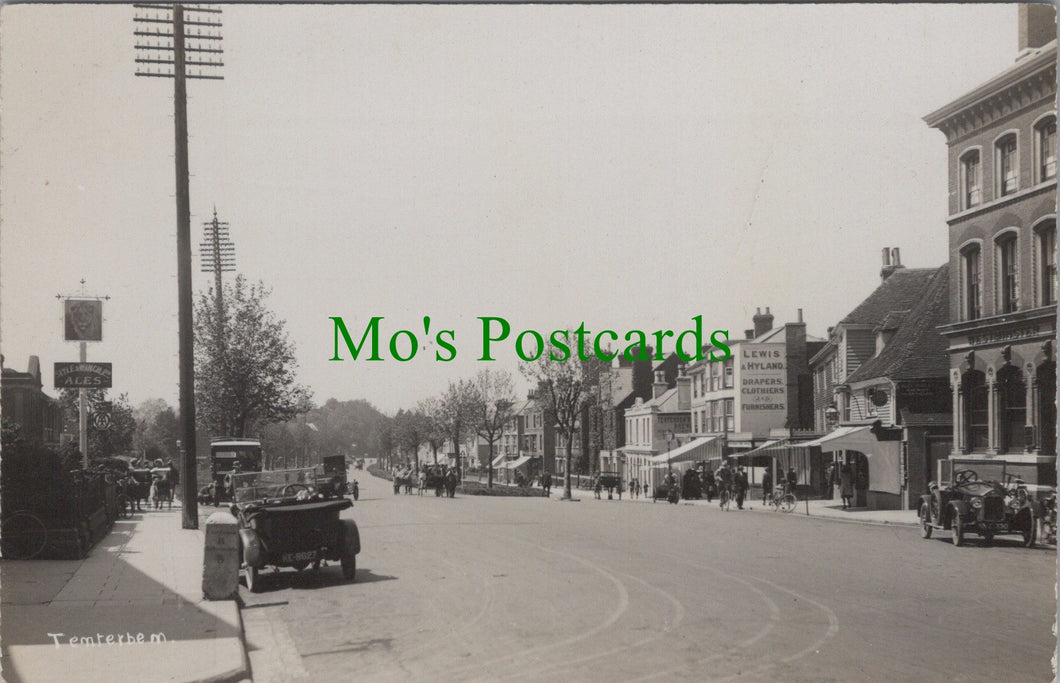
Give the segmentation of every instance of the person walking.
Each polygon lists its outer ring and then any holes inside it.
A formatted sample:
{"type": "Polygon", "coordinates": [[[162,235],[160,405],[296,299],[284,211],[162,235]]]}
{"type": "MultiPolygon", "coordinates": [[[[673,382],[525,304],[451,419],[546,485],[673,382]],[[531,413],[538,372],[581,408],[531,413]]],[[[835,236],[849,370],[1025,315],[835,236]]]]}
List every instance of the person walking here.
{"type": "Polygon", "coordinates": [[[852,468],[849,463],[844,463],[840,469],[840,493],[842,500],[842,506],[844,510],[854,506],[852,505],[853,489],[853,473],[852,468]]]}
{"type": "Polygon", "coordinates": [[[713,471],[708,467],[705,471],[703,477],[703,483],[708,503],[711,502],[714,494],[716,485],[715,478],[713,471]]]}
{"type": "Polygon", "coordinates": [[[631,479],[629,482],[629,488],[630,498],[633,499],[637,497],[637,484],[635,479],[631,479]]]}
{"type": "Polygon", "coordinates": [[[541,478],[541,484],[544,490],[544,494],[546,497],[550,497],[550,491],[552,483],[551,476],[550,472],[545,471],[541,478]]]}
{"type": "Polygon", "coordinates": [[[748,478],[743,466],[739,466],[734,478],[734,484],[736,491],[736,501],[738,510],[742,510],[746,493],[749,487],[749,483],[748,478]]]}
{"type": "Polygon", "coordinates": [[[793,466],[788,469],[786,480],[788,493],[794,493],[796,486],[798,482],[798,476],[793,466]]]}
{"type": "Polygon", "coordinates": [[[596,499],[601,499],[602,485],[598,476],[595,481],[594,488],[594,494],[596,499]]]}
{"type": "Polygon", "coordinates": [[[773,481],[771,468],[767,467],[763,475],[762,480],[763,505],[767,504],[771,494],[773,485],[773,481]]]}
{"type": "Polygon", "coordinates": [[[720,499],[719,506],[722,508],[727,496],[731,496],[732,490],[732,472],[728,465],[723,463],[717,473],[717,479],[720,499]]]}

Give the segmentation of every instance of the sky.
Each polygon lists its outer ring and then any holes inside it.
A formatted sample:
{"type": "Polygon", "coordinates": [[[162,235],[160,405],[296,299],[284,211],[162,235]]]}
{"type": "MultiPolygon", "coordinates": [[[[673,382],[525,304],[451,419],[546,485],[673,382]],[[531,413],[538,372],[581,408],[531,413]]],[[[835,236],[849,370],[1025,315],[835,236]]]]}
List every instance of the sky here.
{"type": "MultiPolygon", "coordinates": [[[[770,307],[779,326],[802,311],[810,334],[821,336],[878,285],[882,247],[899,247],[907,267],[935,267],[947,261],[947,178],[945,138],[921,118],[1014,63],[1017,7],[1010,5],[253,6],[224,6],[224,81],[190,81],[188,105],[195,291],[210,287],[213,276],[199,272],[198,244],[213,210],[230,225],[239,273],[273,288],[268,304],[283,320],[297,351],[300,378],[318,402],[365,398],[388,413],[412,405],[486,366],[517,371],[514,337],[524,329],[547,333],[585,323],[588,330],[685,330],[699,314],[705,328],[741,337],[757,307],[770,307]],[[372,316],[379,316],[382,345],[401,328],[418,332],[422,349],[410,360],[333,360],[335,315],[359,338],[372,316]],[[511,339],[495,346],[497,362],[481,362],[481,316],[502,316],[512,325],[511,339]],[[454,361],[436,361],[434,340],[422,336],[423,316],[431,316],[431,332],[453,330],[454,361]]],[[[77,360],[77,344],[62,341],[61,294],[105,295],[103,342],[88,345],[88,360],[113,362],[115,394],[125,392],[134,404],[156,397],[178,404],[178,360],[172,80],[135,77],[132,6],[8,5],[0,13],[0,341],[6,367],[25,370],[30,354],[41,357],[45,390],[52,393],[52,363],[77,360]]]]}

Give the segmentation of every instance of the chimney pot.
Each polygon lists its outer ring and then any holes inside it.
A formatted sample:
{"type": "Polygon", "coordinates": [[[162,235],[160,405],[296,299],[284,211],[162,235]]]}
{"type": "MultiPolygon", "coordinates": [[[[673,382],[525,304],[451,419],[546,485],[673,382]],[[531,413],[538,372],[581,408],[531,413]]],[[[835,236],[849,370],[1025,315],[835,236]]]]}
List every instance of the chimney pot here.
{"type": "Polygon", "coordinates": [[[797,322],[800,323],[804,322],[803,319],[803,309],[798,307],[797,312],[797,322]]]}
{"type": "Polygon", "coordinates": [[[892,255],[891,264],[895,266],[901,265],[899,248],[895,247],[896,248],[892,248],[891,253],[892,255]]]}
{"type": "Polygon", "coordinates": [[[885,267],[890,265],[890,249],[885,246],[882,250],[882,265],[885,267]]]}

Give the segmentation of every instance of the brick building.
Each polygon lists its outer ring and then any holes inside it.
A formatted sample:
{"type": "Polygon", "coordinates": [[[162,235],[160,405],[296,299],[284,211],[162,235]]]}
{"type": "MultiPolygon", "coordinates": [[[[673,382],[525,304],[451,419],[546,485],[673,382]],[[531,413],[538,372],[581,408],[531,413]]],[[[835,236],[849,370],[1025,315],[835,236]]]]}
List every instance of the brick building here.
{"type": "Polygon", "coordinates": [[[1032,484],[1056,485],[1056,200],[1056,116],[1057,54],[1055,8],[1047,4],[1019,6],[1019,52],[1013,66],[925,117],[926,123],[946,135],[949,165],[949,238],[950,290],[949,323],[940,329],[948,342],[953,428],[952,463],[963,463],[989,480],[1013,474],[1032,484]]]}
{"type": "Polygon", "coordinates": [[[39,357],[30,356],[26,373],[5,367],[1,356],[0,361],[0,412],[5,420],[10,420],[20,425],[22,435],[26,443],[51,447],[59,447],[62,430],[63,414],[59,401],[43,392],[39,357]]]}

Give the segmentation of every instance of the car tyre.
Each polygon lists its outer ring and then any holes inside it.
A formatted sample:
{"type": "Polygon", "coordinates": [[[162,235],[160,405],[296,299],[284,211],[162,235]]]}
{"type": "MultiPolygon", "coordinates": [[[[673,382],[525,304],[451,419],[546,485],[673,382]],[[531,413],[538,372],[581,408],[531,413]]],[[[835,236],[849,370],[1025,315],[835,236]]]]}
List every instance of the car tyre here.
{"type": "Polygon", "coordinates": [[[248,565],[245,570],[246,582],[248,590],[253,593],[259,593],[262,589],[262,577],[259,569],[248,565]]]}
{"type": "Polygon", "coordinates": [[[919,514],[921,525],[921,537],[927,539],[931,537],[933,530],[931,523],[929,509],[927,505],[922,505],[919,514]]]}
{"type": "Polygon", "coordinates": [[[340,562],[343,578],[348,581],[353,582],[356,580],[356,555],[348,552],[341,557],[340,562]]]}
{"type": "Polygon", "coordinates": [[[952,531],[952,541],[954,545],[959,547],[963,545],[965,540],[965,531],[964,524],[960,516],[960,514],[955,511],[953,516],[952,531]]]}

